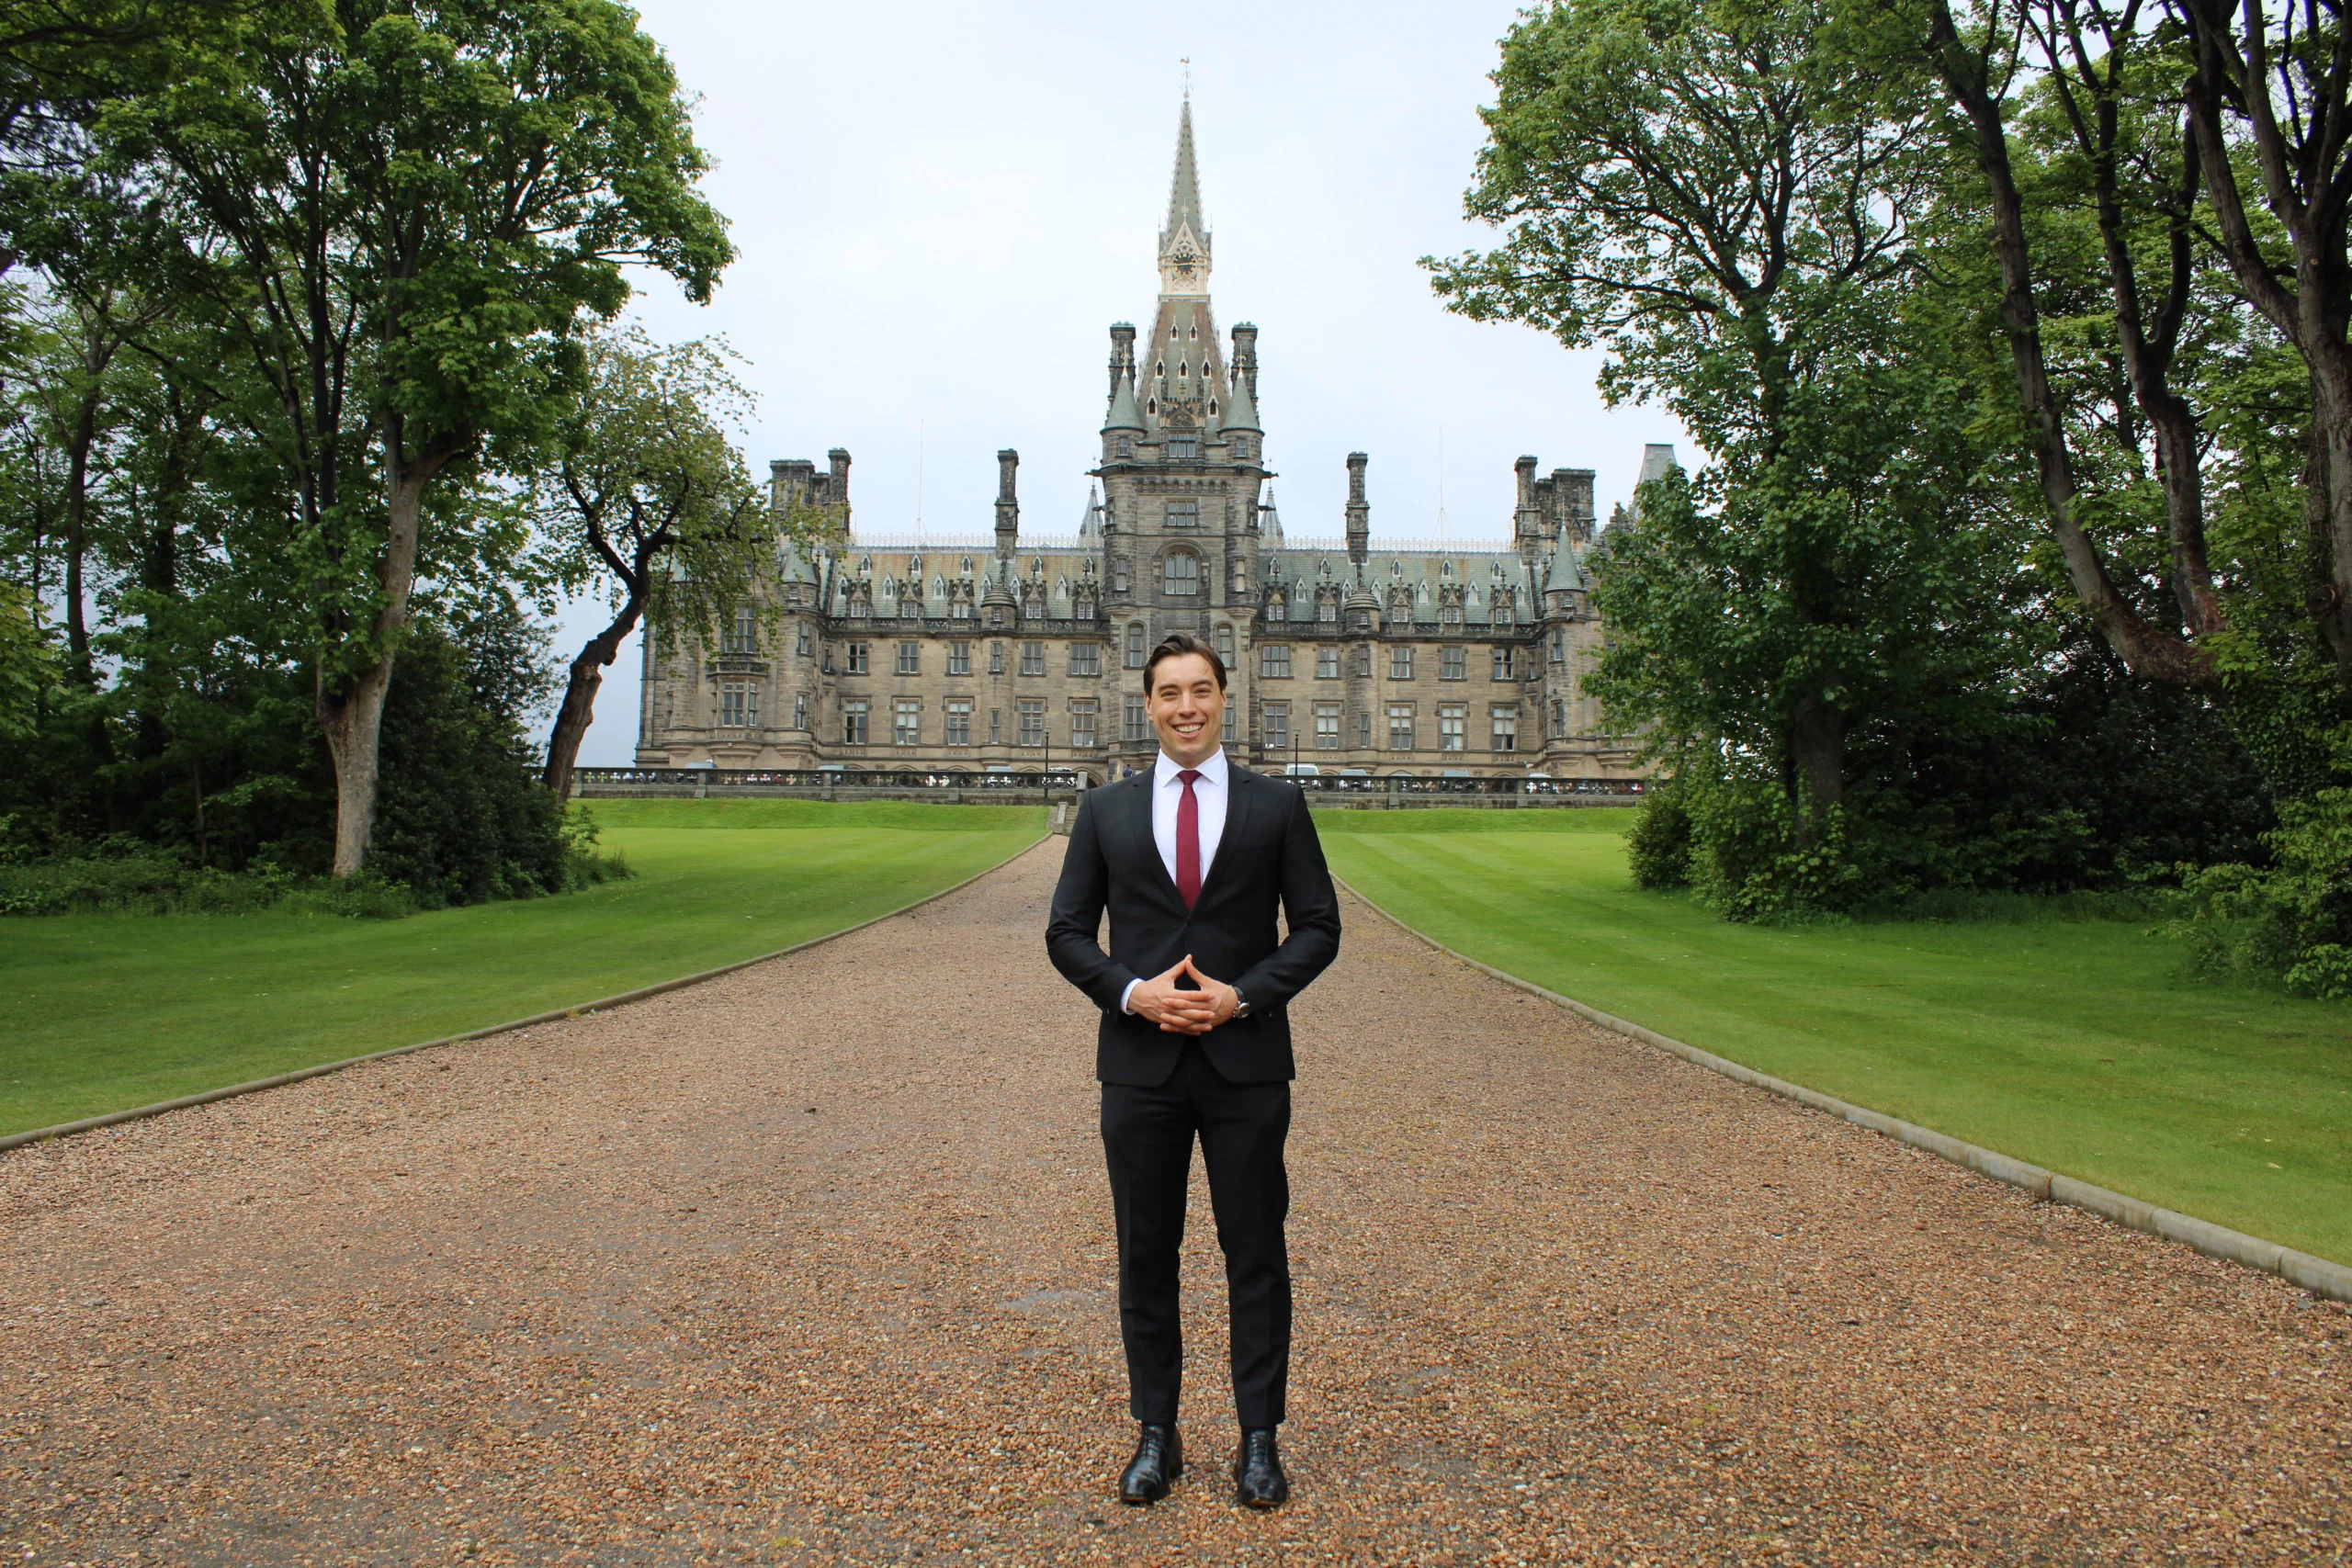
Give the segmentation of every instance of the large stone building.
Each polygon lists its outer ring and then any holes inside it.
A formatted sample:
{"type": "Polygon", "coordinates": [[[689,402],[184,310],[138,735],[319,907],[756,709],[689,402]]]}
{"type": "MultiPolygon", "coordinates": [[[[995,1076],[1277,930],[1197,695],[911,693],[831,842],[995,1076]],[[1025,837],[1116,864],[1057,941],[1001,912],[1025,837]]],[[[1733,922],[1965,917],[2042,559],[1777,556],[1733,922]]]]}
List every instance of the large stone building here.
{"type": "Polygon", "coordinates": [[[667,657],[647,637],[639,765],[944,772],[1069,768],[1100,781],[1154,754],[1138,675],[1148,649],[1173,629],[1211,639],[1231,670],[1230,750],[1262,769],[1310,763],[1320,773],[1623,777],[1636,771],[1631,741],[1601,733],[1598,707],[1582,688],[1599,637],[1583,567],[1594,536],[1593,473],[1519,458],[1511,544],[1489,547],[1419,542],[1374,546],[1363,453],[1351,454],[1342,536],[1287,540],[1272,496],[1259,390],[1258,328],[1243,322],[1221,340],[1207,291],[1213,247],[1201,212],[1189,103],[1182,116],[1168,220],[1159,238],[1160,291],[1149,330],[1114,324],[1095,489],[1075,536],[1039,537],[1020,528],[1015,452],[1002,451],[992,534],[951,539],[872,536],[851,525],[848,454],[772,464],[772,505],[824,512],[830,524],[810,547],[787,551],[718,648],[667,657]]]}

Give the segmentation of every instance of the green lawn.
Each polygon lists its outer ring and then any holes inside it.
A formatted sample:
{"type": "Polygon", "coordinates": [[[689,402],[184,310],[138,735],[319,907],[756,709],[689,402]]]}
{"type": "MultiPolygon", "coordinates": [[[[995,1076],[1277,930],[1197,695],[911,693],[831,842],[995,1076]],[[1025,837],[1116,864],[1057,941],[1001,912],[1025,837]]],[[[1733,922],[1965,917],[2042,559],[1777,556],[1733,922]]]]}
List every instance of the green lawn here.
{"type": "Polygon", "coordinates": [[[2352,1264],[2352,1008],[2188,979],[2178,949],[2134,923],[1862,924],[1765,929],[1721,923],[1686,898],[1633,889],[1616,826],[1630,813],[1318,813],[1332,868],[1371,899],[1438,941],[1521,977],[1760,1070],[2133,1196],[2352,1264]]]}
{"type": "Polygon", "coordinates": [[[773,801],[616,801],[594,805],[605,849],[624,851],[638,875],[571,896],[443,911],[387,922],[289,916],[83,916],[0,919],[0,1134],[59,1123],[561,1008],[773,951],[879,915],[997,864],[1044,835],[1043,808],[773,801]]]}

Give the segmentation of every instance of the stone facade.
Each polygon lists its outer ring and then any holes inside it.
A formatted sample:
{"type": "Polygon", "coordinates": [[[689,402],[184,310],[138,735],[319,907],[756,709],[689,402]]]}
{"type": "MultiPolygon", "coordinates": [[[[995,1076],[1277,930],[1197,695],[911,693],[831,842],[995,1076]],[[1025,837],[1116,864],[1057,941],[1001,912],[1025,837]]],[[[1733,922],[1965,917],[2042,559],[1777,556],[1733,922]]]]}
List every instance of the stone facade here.
{"type": "Polygon", "coordinates": [[[786,551],[719,646],[667,657],[647,637],[639,765],[946,772],[1069,768],[1097,782],[1149,761],[1157,744],[1143,716],[1140,671],[1147,649],[1179,628],[1212,640],[1230,667],[1229,750],[1261,769],[1307,763],[1325,773],[1625,777],[1638,773],[1632,739],[1606,735],[1583,685],[1601,634],[1588,600],[1584,564],[1594,537],[1593,473],[1519,459],[1511,545],[1471,547],[1425,541],[1376,547],[1370,534],[1365,454],[1351,454],[1341,536],[1288,541],[1272,495],[1258,393],[1257,328],[1243,322],[1220,340],[1207,289],[1212,244],[1201,214],[1189,103],[1182,117],[1169,217],[1160,237],[1160,295],[1149,332],[1113,325],[1097,480],[1074,536],[1039,537],[1020,529],[1016,453],[999,453],[1000,487],[991,533],[949,539],[871,536],[851,526],[847,453],[835,449],[824,472],[807,460],[772,463],[772,505],[823,512],[829,525],[808,547],[786,551]]]}

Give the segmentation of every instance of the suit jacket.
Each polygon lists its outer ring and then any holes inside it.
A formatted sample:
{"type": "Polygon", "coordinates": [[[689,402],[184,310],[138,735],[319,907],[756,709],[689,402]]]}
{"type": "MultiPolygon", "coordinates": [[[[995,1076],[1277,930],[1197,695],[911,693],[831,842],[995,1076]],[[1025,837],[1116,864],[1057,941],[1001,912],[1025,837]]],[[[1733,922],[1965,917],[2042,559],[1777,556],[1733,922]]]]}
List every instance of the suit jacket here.
{"type": "Polygon", "coordinates": [[[1156,1088],[1173,1073],[1187,1037],[1120,1010],[1128,982],[1164,972],[1189,953],[1200,971],[1240,988],[1252,1010],[1199,1037],[1212,1065],[1231,1083],[1275,1082],[1295,1077],[1286,1005],[1337,957],[1340,930],[1338,900],[1303,792],[1296,785],[1250,772],[1228,760],[1229,797],[1222,836],[1193,908],[1188,912],[1153,840],[1151,807],[1155,768],[1087,792],[1071,831],[1046,936],[1056,969],[1103,1010],[1098,1034],[1097,1077],[1106,1083],[1156,1088]],[[1105,954],[1096,934],[1106,907],[1111,921],[1111,950],[1105,954]],[[1278,939],[1277,909],[1288,919],[1289,935],[1278,939]]]}

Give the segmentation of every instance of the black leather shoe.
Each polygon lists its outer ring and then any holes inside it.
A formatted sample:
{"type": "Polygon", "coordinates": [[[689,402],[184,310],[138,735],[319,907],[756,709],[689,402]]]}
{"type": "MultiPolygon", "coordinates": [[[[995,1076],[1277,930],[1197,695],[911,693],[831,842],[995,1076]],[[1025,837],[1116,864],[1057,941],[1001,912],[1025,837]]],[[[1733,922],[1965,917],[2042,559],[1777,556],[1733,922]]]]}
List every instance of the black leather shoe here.
{"type": "Polygon", "coordinates": [[[1281,1507],[1289,1498],[1289,1483],[1281,1463],[1274,1427],[1245,1429],[1233,1470],[1238,1504],[1264,1510],[1281,1507]]]}
{"type": "Polygon", "coordinates": [[[1148,1506],[1165,1497],[1183,1471],[1181,1438],[1175,1425],[1142,1424],[1136,1452],[1121,1477],[1119,1487],[1120,1501],[1131,1506],[1148,1506]]]}

